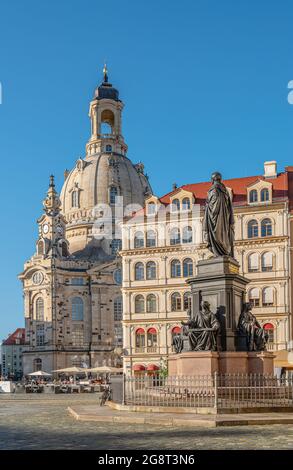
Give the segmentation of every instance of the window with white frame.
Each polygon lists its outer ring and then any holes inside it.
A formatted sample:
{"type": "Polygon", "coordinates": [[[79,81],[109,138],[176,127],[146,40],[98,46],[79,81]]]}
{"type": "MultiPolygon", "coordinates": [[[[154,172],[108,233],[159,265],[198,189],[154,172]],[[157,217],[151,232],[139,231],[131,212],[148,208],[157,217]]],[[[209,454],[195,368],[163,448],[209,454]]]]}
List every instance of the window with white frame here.
{"type": "Polygon", "coordinates": [[[269,201],[269,190],[266,188],[265,188],[261,190],[261,202],[265,202],[269,201]]]}
{"type": "Polygon", "coordinates": [[[135,280],[144,280],[144,267],[143,263],[139,262],[135,264],[135,280]]]}
{"type": "Polygon", "coordinates": [[[144,247],[144,233],[141,231],[139,231],[135,233],[134,240],[134,248],[140,248],[144,247]]]}
{"type": "Polygon", "coordinates": [[[152,261],[148,261],[146,265],[146,279],[150,280],[155,279],[156,279],[156,263],[152,261]]]}
{"type": "Polygon", "coordinates": [[[259,288],[251,288],[249,292],[249,301],[252,305],[254,307],[259,307],[260,303],[260,293],[259,288]]]}
{"type": "Polygon", "coordinates": [[[183,197],[182,204],[182,210],[190,210],[190,198],[186,197],[184,199],[183,197]]]}
{"type": "Polygon", "coordinates": [[[189,226],[187,226],[183,228],[182,235],[182,243],[192,243],[192,228],[189,226]]]}
{"type": "Polygon", "coordinates": [[[156,234],[154,230],[148,230],[146,236],[146,246],[149,247],[155,247],[156,245],[156,234]]]}
{"type": "Polygon", "coordinates": [[[259,254],[257,253],[252,253],[248,255],[248,271],[251,272],[257,272],[259,269],[259,254]]]}
{"type": "Polygon", "coordinates": [[[157,311],[157,309],[156,296],[154,294],[151,294],[147,295],[147,313],[153,313],[157,311]]]}
{"type": "Polygon", "coordinates": [[[272,223],[271,219],[267,218],[266,218],[262,220],[261,225],[261,236],[263,237],[272,236],[272,223]]]}
{"type": "Polygon", "coordinates": [[[258,201],[258,194],[257,190],[254,189],[249,192],[249,201],[250,203],[254,203],[258,201]]]}
{"type": "Polygon", "coordinates": [[[42,297],[38,297],[36,301],[36,315],[35,317],[36,321],[44,321],[44,301],[42,297]]]}
{"type": "Polygon", "coordinates": [[[39,346],[43,346],[45,343],[45,328],[44,324],[37,324],[36,327],[36,345],[39,346]]]}
{"type": "Polygon", "coordinates": [[[182,308],[182,301],[181,294],[177,292],[176,292],[172,294],[171,299],[171,311],[180,311],[182,308]]]}
{"type": "Polygon", "coordinates": [[[171,276],[172,278],[181,277],[181,262],[177,259],[173,260],[172,259],[171,266],[171,276]]]}
{"type": "Polygon", "coordinates": [[[190,258],[185,258],[183,262],[183,277],[189,277],[193,275],[193,260],[190,258]]]}
{"type": "Polygon", "coordinates": [[[170,244],[172,245],[176,245],[181,243],[181,239],[180,232],[179,228],[175,227],[171,229],[170,234],[170,244]]]}
{"type": "Polygon", "coordinates": [[[273,306],[274,304],[274,291],[273,287],[265,287],[262,292],[262,304],[264,307],[273,306]]]}
{"type": "Polygon", "coordinates": [[[261,268],[263,272],[273,271],[273,253],[271,252],[266,252],[262,254],[261,259],[261,268]]]}
{"type": "Polygon", "coordinates": [[[141,295],[137,295],[135,298],[135,313],[144,313],[145,311],[145,306],[144,297],[141,295]]]}
{"type": "Polygon", "coordinates": [[[258,224],[257,220],[253,219],[248,222],[248,238],[254,238],[258,237],[258,224]]]}
{"type": "Polygon", "coordinates": [[[154,215],[156,212],[156,206],[154,202],[149,202],[147,205],[147,209],[148,215],[154,215]]]}

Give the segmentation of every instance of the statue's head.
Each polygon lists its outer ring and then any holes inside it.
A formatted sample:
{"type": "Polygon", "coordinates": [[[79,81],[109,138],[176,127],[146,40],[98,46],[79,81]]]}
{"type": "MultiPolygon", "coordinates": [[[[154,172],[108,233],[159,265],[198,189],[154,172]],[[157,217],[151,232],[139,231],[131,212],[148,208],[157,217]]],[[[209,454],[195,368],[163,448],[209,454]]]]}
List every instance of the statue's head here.
{"type": "Polygon", "coordinates": [[[218,182],[221,183],[222,181],[222,177],[221,173],[217,172],[213,172],[215,173],[212,173],[211,178],[211,180],[214,184],[214,182],[218,182]]]}
{"type": "Polygon", "coordinates": [[[209,310],[210,310],[210,304],[209,302],[205,300],[206,301],[201,301],[201,306],[202,310],[206,311],[209,310]]]}
{"type": "Polygon", "coordinates": [[[251,302],[245,302],[243,305],[243,312],[248,312],[252,310],[252,306],[251,302]]]}

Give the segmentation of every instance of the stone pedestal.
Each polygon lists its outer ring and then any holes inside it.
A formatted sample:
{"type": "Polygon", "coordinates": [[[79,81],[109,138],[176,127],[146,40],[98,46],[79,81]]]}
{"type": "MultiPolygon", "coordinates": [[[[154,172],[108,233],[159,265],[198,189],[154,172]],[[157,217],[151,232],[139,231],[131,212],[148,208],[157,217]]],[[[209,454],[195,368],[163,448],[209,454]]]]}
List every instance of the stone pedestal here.
{"type": "Polygon", "coordinates": [[[237,336],[237,326],[242,307],[245,297],[246,286],[249,280],[239,274],[239,265],[236,260],[228,256],[223,256],[199,261],[197,265],[197,275],[187,281],[191,288],[193,311],[193,315],[200,310],[200,304],[202,300],[208,301],[211,306],[211,311],[217,314],[218,319],[221,325],[218,348],[219,351],[236,351],[242,349],[237,336]]]}
{"type": "Polygon", "coordinates": [[[183,352],[179,354],[173,354],[169,356],[168,363],[168,372],[169,376],[186,376],[213,375],[218,369],[218,353],[210,351],[192,351],[190,352],[183,352]]]}
{"type": "Polygon", "coordinates": [[[221,374],[273,374],[274,370],[273,362],[274,354],[270,352],[241,352],[229,351],[223,352],[199,351],[192,351],[190,352],[183,352],[179,354],[173,354],[169,356],[168,365],[168,370],[169,376],[194,376],[213,375],[215,371],[221,374]]]}

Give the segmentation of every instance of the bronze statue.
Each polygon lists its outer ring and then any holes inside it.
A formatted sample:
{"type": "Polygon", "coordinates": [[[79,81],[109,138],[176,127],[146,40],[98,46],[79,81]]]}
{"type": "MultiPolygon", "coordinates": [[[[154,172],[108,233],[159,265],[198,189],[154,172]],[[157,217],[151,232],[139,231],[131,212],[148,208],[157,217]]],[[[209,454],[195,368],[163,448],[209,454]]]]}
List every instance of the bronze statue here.
{"type": "Polygon", "coordinates": [[[212,174],[211,179],[213,184],[208,193],[206,204],[203,228],[204,239],[207,244],[208,249],[216,256],[224,256],[226,255],[234,257],[234,251],[233,247],[234,241],[234,220],[232,202],[228,191],[222,181],[222,177],[220,173],[216,172],[212,174]]]}
{"type": "Polygon", "coordinates": [[[252,306],[250,302],[246,302],[248,303],[244,303],[242,311],[239,318],[238,325],[238,332],[240,336],[245,336],[246,342],[246,351],[262,351],[266,349],[266,344],[268,340],[268,336],[265,330],[261,326],[254,315],[251,313],[252,306]]]}
{"type": "Polygon", "coordinates": [[[174,335],[172,344],[176,353],[180,353],[184,348],[184,336],[188,337],[189,347],[190,351],[217,351],[217,336],[220,326],[215,314],[210,311],[210,304],[206,301],[201,301],[201,311],[197,313],[195,317],[191,317],[190,309],[188,312],[189,318],[187,322],[182,322],[183,328],[181,335],[174,335]]]}

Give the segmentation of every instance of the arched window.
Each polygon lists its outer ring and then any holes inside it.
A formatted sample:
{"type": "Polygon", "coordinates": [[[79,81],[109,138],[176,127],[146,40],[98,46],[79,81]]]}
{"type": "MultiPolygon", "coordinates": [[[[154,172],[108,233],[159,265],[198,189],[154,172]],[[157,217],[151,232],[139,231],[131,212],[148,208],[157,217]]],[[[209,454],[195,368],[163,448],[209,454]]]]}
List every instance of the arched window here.
{"type": "Polygon", "coordinates": [[[273,269],[273,253],[271,252],[266,252],[262,254],[261,259],[261,268],[263,272],[272,271],[273,269]]]}
{"type": "Polygon", "coordinates": [[[192,243],[192,228],[189,226],[185,227],[183,229],[182,243],[192,243]]]}
{"type": "Polygon", "coordinates": [[[144,313],[145,311],[145,306],[144,297],[141,295],[137,295],[135,298],[135,313],[144,313]]]}
{"type": "Polygon", "coordinates": [[[182,303],[181,294],[177,292],[176,292],[172,294],[171,299],[171,311],[180,311],[182,308],[182,303]]]}
{"type": "Polygon", "coordinates": [[[84,315],[84,306],[83,299],[79,297],[73,297],[71,301],[71,313],[72,321],[83,321],[84,315]]]}
{"type": "Polygon", "coordinates": [[[38,297],[36,301],[36,321],[44,321],[44,301],[42,297],[38,297]]]}
{"type": "Polygon", "coordinates": [[[111,153],[112,151],[112,146],[108,144],[107,144],[105,149],[107,153],[111,153]]]}
{"type": "Polygon", "coordinates": [[[265,330],[268,335],[268,346],[272,346],[274,343],[274,325],[271,323],[267,323],[263,325],[264,330],[265,330]]]}
{"type": "Polygon", "coordinates": [[[176,227],[175,227],[171,229],[170,234],[170,244],[172,245],[176,245],[181,243],[180,230],[176,227]]]}
{"type": "Polygon", "coordinates": [[[123,308],[122,297],[120,296],[114,299],[114,321],[120,321],[122,320],[123,312],[123,308]]]}
{"type": "Polygon", "coordinates": [[[261,190],[261,202],[264,202],[269,201],[269,190],[266,188],[265,188],[261,190]]]}
{"type": "Polygon", "coordinates": [[[146,265],[146,279],[150,280],[151,279],[156,279],[156,266],[155,262],[151,261],[149,261],[146,265]]]}
{"type": "Polygon", "coordinates": [[[257,190],[254,189],[249,192],[249,202],[252,203],[257,202],[258,200],[258,195],[257,190]]]}
{"type": "Polygon", "coordinates": [[[37,245],[37,254],[39,255],[43,255],[44,253],[44,242],[41,240],[40,240],[37,245]]]}
{"type": "Polygon", "coordinates": [[[253,307],[258,307],[260,304],[260,293],[258,288],[252,288],[249,292],[249,302],[251,303],[253,307]]]}
{"type": "Polygon", "coordinates": [[[273,287],[265,287],[262,292],[262,303],[263,307],[273,306],[274,304],[274,291],[273,287]]]}
{"type": "Polygon", "coordinates": [[[187,197],[183,199],[182,202],[182,209],[185,210],[190,210],[190,199],[187,197]]]}
{"type": "Polygon", "coordinates": [[[183,277],[188,277],[193,275],[193,263],[192,259],[188,258],[185,258],[183,262],[183,277]]]}
{"type": "Polygon", "coordinates": [[[257,272],[259,269],[259,257],[258,253],[252,253],[248,255],[248,271],[251,272],[257,272]]]}
{"type": "Polygon", "coordinates": [[[172,260],[171,265],[171,277],[173,278],[177,277],[181,277],[181,262],[179,260],[175,259],[176,260],[172,260]]]}
{"type": "Polygon", "coordinates": [[[136,352],[143,352],[145,345],[145,333],[144,329],[140,328],[136,331],[135,336],[135,338],[136,352]]]}
{"type": "Polygon", "coordinates": [[[149,247],[155,247],[156,245],[156,235],[155,231],[151,230],[148,230],[146,236],[146,246],[149,247]]]}
{"type": "Polygon", "coordinates": [[[248,238],[254,238],[258,237],[258,224],[257,220],[253,219],[248,222],[248,238]]]}
{"type": "Polygon", "coordinates": [[[42,359],[38,358],[37,358],[33,360],[33,371],[35,372],[41,370],[42,370],[42,359]]]}
{"type": "Polygon", "coordinates": [[[180,210],[180,203],[179,199],[174,199],[172,202],[172,207],[171,205],[172,211],[172,212],[176,212],[180,210]]]}
{"type": "Polygon", "coordinates": [[[134,240],[134,248],[140,248],[144,247],[144,233],[141,231],[139,231],[135,233],[134,240]]]}
{"type": "Polygon", "coordinates": [[[72,203],[72,207],[75,208],[79,207],[79,202],[78,191],[73,191],[71,197],[72,203]]]}
{"type": "Polygon", "coordinates": [[[186,311],[191,309],[191,301],[192,297],[191,296],[191,292],[185,292],[183,296],[183,309],[186,311]]]}
{"type": "Polygon", "coordinates": [[[109,192],[110,205],[111,204],[115,204],[116,200],[116,198],[118,195],[118,188],[115,186],[111,186],[109,192]]]}
{"type": "Polygon", "coordinates": [[[156,296],[154,294],[150,294],[148,295],[147,296],[147,313],[153,313],[157,311],[156,296]]]}
{"type": "Polygon", "coordinates": [[[155,328],[150,328],[147,332],[147,342],[148,352],[155,352],[155,351],[157,347],[157,332],[155,328]]]}
{"type": "Polygon", "coordinates": [[[143,263],[139,262],[140,263],[136,263],[135,268],[135,280],[144,280],[144,267],[143,263]]]}
{"type": "Polygon", "coordinates": [[[267,218],[265,219],[263,219],[261,223],[261,235],[262,237],[271,236],[272,234],[272,223],[271,219],[267,218]]]}
{"type": "Polygon", "coordinates": [[[156,210],[156,206],[154,202],[149,202],[151,203],[148,203],[147,207],[148,211],[148,215],[152,215],[155,214],[156,210]]]}

